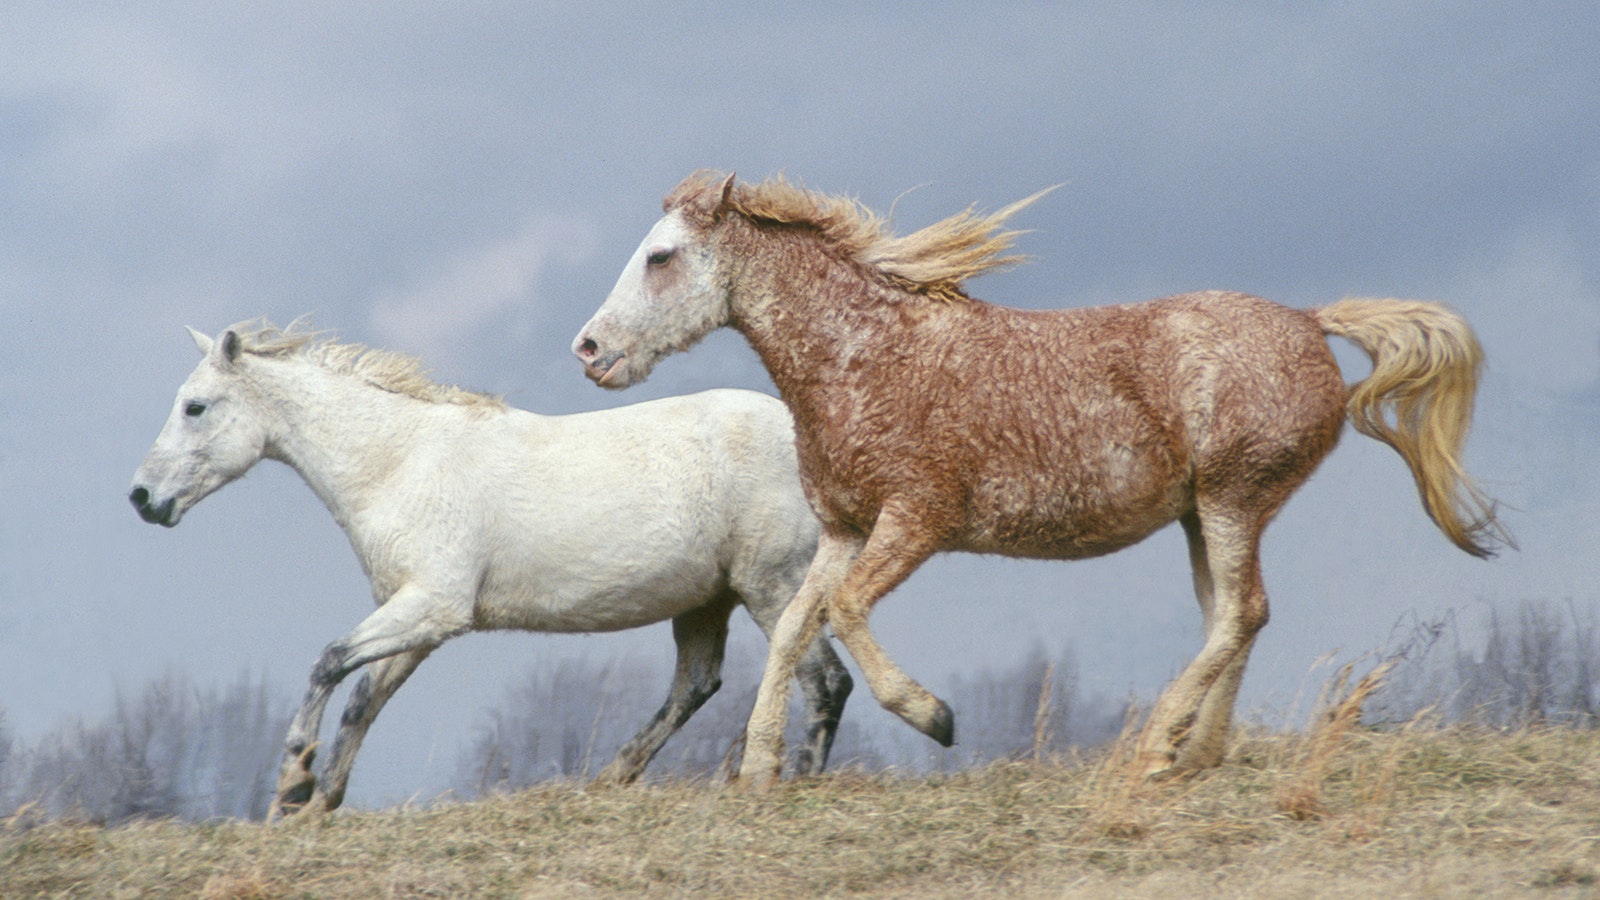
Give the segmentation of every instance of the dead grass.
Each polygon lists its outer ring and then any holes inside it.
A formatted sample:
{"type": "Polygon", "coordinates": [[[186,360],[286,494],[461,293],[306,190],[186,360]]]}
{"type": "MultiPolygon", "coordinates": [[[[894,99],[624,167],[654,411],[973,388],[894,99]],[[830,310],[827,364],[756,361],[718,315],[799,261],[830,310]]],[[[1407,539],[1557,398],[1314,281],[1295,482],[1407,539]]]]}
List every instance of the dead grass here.
{"type": "Polygon", "coordinates": [[[722,896],[1282,897],[1327,895],[1403,897],[1594,896],[1600,886],[1600,732],[1569,730],[1412,729],[1386,733],[1363,730],[1347,718],[1336,736],[1242,733],[1222,768],[1180,781],[1122,789],[1113,762],[1057,758],[998,764],[952,775],[911,777],[841,773],[752,794],[691,781],[598,791],[560,783],[474,803],[378,812],[349,812],[272,827],[234,821],[202,826],[153,821],[109,829],[65,822],[0,827],[0,897],[201,897],[216,900],[276,900],[280,898],[722,896]],[[1309,796],[1315,816],[1285,797],[1309,796]]]}

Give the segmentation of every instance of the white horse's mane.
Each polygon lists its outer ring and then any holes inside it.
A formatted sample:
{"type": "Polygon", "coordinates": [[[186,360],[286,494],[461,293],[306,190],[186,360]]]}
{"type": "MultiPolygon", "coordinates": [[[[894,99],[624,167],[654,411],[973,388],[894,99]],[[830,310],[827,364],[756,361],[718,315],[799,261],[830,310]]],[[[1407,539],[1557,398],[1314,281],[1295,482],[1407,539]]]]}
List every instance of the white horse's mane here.
{"type": "Polygon", "coordinates": [[[431,378],[422,362],[415,357],[394,351],[376,349],[357,343],[339,342],[327,333],[314,330],[303,316],[281,329],[262,318],[237,323],[228,329],[239,337],[241,352],[268,358],[298,357],[314,363],[333,373],[358,378],[384,390],[435,403],[505,408],[502,397],[438,383],[431,378]]]}

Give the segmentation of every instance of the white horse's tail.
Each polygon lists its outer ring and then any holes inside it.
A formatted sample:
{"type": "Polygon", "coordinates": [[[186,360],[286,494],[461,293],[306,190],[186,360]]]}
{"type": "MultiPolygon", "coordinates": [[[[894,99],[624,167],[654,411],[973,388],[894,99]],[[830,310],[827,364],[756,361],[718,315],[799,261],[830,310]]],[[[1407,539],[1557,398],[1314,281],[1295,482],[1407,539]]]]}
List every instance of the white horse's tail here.
{"type": "Polygon", "coordinates": [[[1426,512],[1453,543],[1476,557],[1492,556],[1497,544],[1515,548],[1514,540],[1497,519],[1495,502],[1475,486],[1463,467],[1459,456],[1470,425],[1483,351],[1464,318],[1439,304],[1401,300],[1347,299],[1311,312],[1325,333],[1345,337],[1361,347],[1373,359],[1372,375],[1352,387],[1347,404],[1348,417],[1357,431],[1389,444],[1404,458],[1414,475],[1426,512]]]}

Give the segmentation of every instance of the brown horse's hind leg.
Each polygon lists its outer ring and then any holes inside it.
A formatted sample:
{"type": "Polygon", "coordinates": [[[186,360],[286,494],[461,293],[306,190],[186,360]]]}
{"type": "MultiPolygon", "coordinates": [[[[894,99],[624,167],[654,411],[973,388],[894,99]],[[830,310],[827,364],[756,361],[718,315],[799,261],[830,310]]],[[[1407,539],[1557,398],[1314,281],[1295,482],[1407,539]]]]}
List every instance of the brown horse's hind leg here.
{"type": "Polygon", "coordinates": [[[942,745],[949,746],[953,743],[953,717],[949,707],[898,668],[871,634],[867,620],[873,605],[905,579],[936,550],[936,542],[907,527],[909,520],[886,508],[879,516],[865,547],[852,566],[842,586],[829,602],[828,617],[834,632],[855,660],[879,704],[942,745]]]}
{"type": "Polygon", "coordinates": [[[1200,517],[1190,513],[1183,521],[1195,567],[1196,588],[1206,620],[1206,640],[1202,650],[1157,701],[1138,743],[1136,764],[1146,776],[1160,776],[1175,770],[1213,766],[1221,761],[1234,702],[1253,640],[1268,618],[1267,601],[1260,576],[1258,552],[1261,523],[1253,516],[1243,514],[1200,517]]]}
{"type": "MultiPolygon", "coordinates": [[[[1253,640],[1247,642],[1220,676],[1203,701],[1190,738],[1183,746],[1176,759],[1176,767],[1182,769],[1197,769],[1213,767],[1221,763],[1231,725],[1233,708],[1253,640]]],[[[1180,518],[1187,540],[1196,596],[1203,616],[1205,634],[1210,634],[1214,612],[1215,589],[1204,535],[1198,515],[1192,512],[1180,518]]]]}

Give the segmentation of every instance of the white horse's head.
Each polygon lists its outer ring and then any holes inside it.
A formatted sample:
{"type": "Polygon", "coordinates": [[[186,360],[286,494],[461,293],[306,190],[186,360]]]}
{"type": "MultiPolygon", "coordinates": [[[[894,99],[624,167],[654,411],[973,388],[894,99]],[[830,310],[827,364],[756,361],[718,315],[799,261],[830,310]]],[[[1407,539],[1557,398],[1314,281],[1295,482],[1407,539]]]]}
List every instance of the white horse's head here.
{"type": "Polygon", "coordinates": [[[589,378],[605,388],[621,389],[644,381],[660,358],[687,348],[713,330],[729,323],[730,303],[727,280],[719,276],[716,255],[708,243],[710,231],[726,207],[734,182],[732,176],[685,195],[675,191],[664,204],[666,215],[655,224],[628,263],[604,304],[582,329],[571,347],[589,378]]]}
{"type": "Polygon", "coordinates": [[[240,373],[240,337],[232,330],[215,339],[189,329],[204,358],[179,389],[172,412],[136,474],[129,497],[144,521],[174,527],[189,508],[217,489],[246,473],[264,455],[267,437],[266,423],[240,373]]]}

